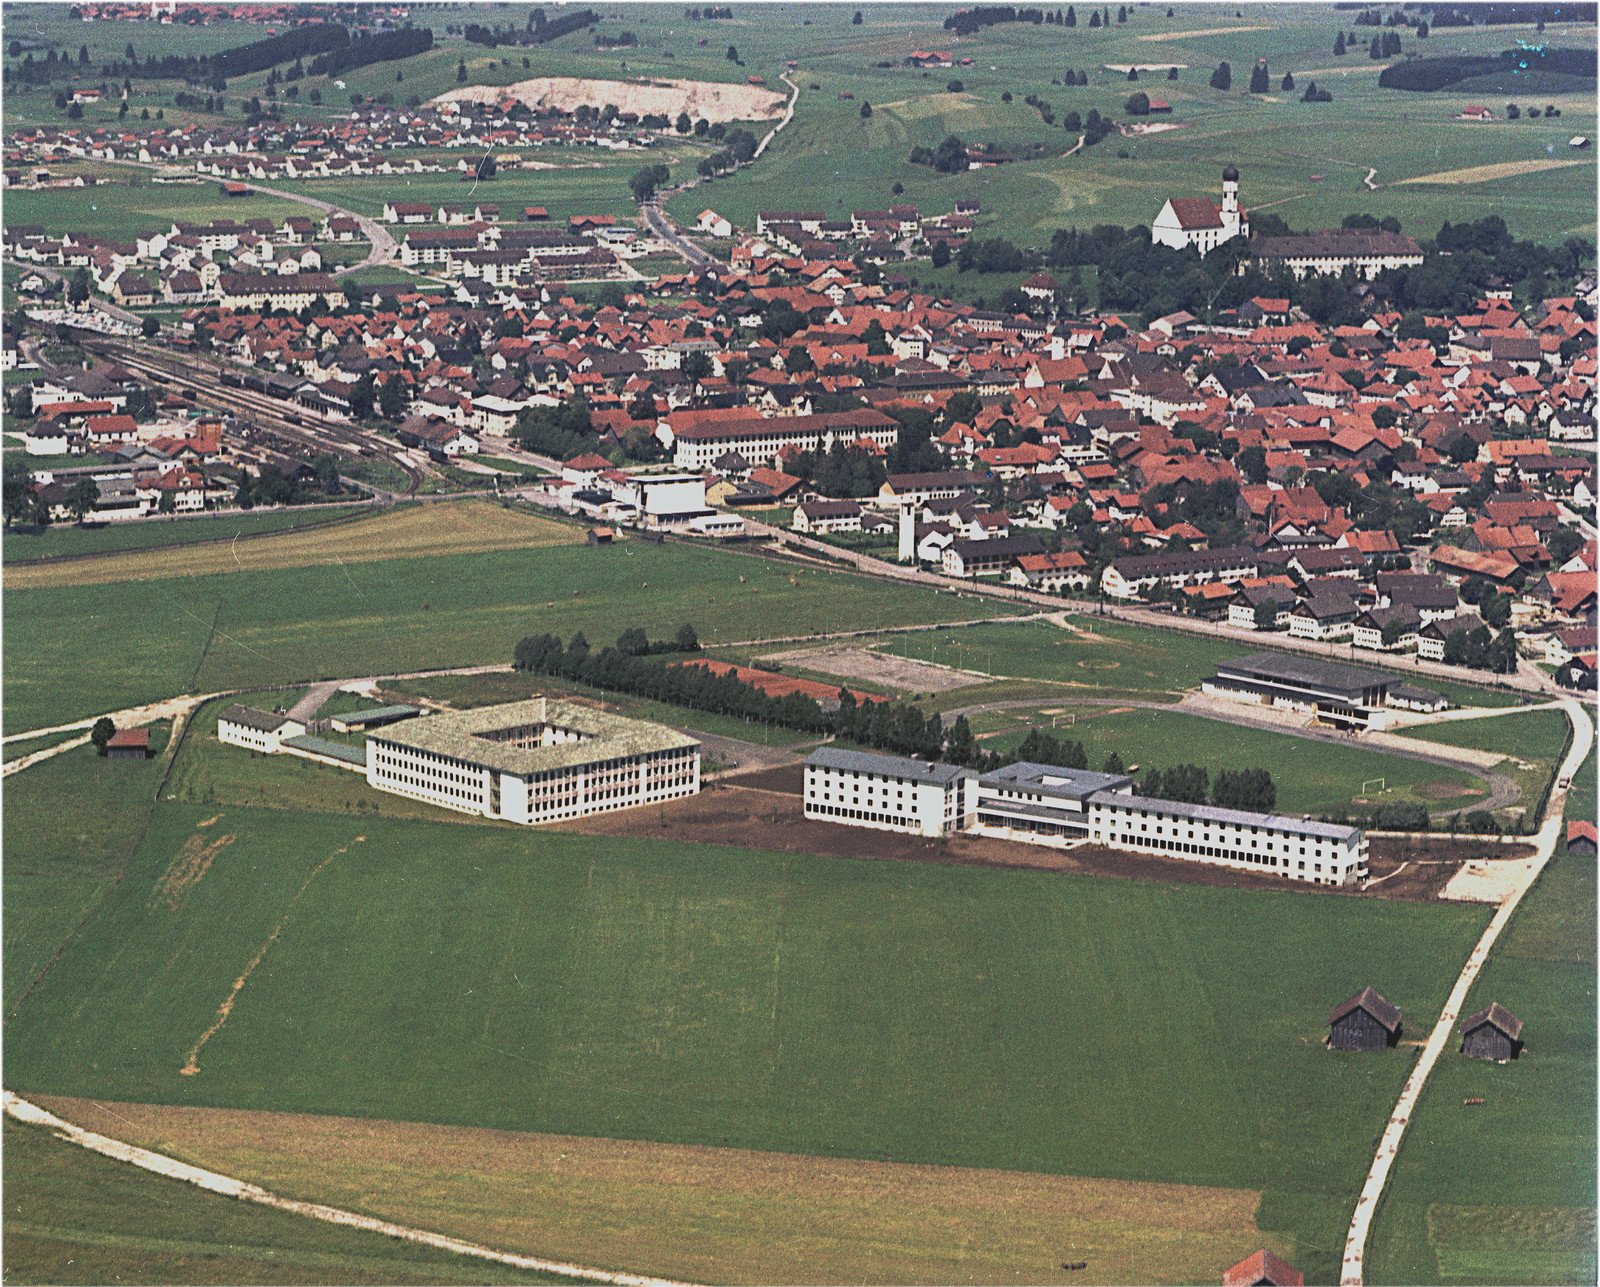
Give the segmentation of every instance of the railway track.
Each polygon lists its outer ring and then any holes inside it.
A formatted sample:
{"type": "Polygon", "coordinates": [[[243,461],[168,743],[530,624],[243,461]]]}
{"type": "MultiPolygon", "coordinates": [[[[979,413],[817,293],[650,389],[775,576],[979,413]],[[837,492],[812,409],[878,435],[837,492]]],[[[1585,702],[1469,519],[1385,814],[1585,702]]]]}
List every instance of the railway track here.
{"type": "Polygon", "coordinates": [[[399,456],[393,443],[374,433],[331,420],[265,393],[223,383],[225,374],[244,375],[210,362],[149,352],[130,343],[107,338],[83,342],[91,352],[164,385],[191,393],[195,402],[228,412],[244,423],[242,435],[247,455],[271,461],[273,457],[297,463],[322,452],[344,457],[389,459],[406,474],[408,484],[401,495],[416,495],[424,476],[420,470],[399,456]]]}

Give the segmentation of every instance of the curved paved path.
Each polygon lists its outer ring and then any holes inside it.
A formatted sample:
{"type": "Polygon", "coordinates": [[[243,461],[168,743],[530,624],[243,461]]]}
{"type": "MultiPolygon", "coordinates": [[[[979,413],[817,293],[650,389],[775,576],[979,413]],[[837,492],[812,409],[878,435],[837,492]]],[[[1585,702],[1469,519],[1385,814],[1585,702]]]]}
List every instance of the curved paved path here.
{"type": "MultiPolygon", "coordinates": [[[[1364,1282],[1364,1258],[1374,1216],[1407,1127],[1431,1073],[1449,1042],[1469,993],[1500,934],[1512,918],[1518,906],[1560,844],[1563,832],[1566,790],[1557,787],[1550,796],[1546,819],[1536,838],[1535,858],[1527,864],[1522,881],[1505,898],[1469,955],[1388,1120],[1360,1194],[1347,1235],[1341,1267],[1341,1287],[1357,1287],[1364,1282]]],[[[1582,706],[1570,699],[1561,702],[1573,731],[1572,744],[1557,772],[1557,781],[1574,777],[1594,745],[1594,728],[1582,706]]]]}
{"type": "Polygon", "coordinates": [[[602,1269],[502,1251],[447,1235],[386,1221],[345,1209],[287,1198],[254,1184],[242,1181],[76,1126],[6,1089],[3,1093],[4,1113],[18,1121],[48,1129],[59,1139],[148,1172],[192,1185],[208,1192],[328,1223],[354,1228],[488,1262],[619,1287],[689,1287],[673,1280],[602,1269]]]}

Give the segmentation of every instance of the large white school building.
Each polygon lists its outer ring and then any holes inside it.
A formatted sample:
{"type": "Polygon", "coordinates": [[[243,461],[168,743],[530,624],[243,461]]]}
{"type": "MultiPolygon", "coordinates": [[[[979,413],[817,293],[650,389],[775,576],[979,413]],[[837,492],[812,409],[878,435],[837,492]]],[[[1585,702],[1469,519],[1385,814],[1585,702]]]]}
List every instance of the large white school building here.
{"type": "Polygon", "coordinates": [[[700,790],[700,743],[665,727],[541,697],[526,701],[427,716],[371,732],[367,738],[367,780],[374,788],[463,812],[528,824],[548,823],[695,794],[700,790]]]}
{"type": "Polygon", "coordinates": [[[1361,829],[1278,815],[1155,799],[1136,795],[1132,777],[1018,762],[984,776],[960,767],[824,747],[813,753],[806,763],[804,813],[809,818],[932,836],[960,830],[1031,844],[1062,845],[1087,842],[1130,852],[1154,854],[1323,885],[1347,886],[1368,878],[1367,842],[1361,829]]]}

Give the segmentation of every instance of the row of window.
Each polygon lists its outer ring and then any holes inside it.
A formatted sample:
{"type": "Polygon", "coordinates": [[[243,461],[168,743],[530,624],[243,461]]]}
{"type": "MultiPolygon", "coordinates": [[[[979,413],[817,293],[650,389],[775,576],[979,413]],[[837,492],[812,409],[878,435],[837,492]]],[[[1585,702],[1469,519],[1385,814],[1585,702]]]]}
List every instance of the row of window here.
{"type": "MultiPolygon", "coordinates": [[[[1114,846],[1120,844],[1133,847],[1157,849],[1177,854],[1206,857],[1237,864],[1269,866],[1275,869],[1281,865],[1287,872],[1292,859],[1262,854],[1246,854],[1235,850],[1168,840],[1164,838],[1132,835],[1120,836],[1108,835],[1101,838],[1114,846]]],[[[1319,876],[1324,870],[1324,863],[1313,862],[1310,869],[1319,876]]],[[[1295,864],[1295,871],[1306,872],[1308,864],[1303,858],[1295,864]]],[[[1331,875],[1339,872],[1337,865],[1330,862],[1326,868],[1331,875]]]]}
{"type": "Polygon", "coordinates": [[[836,817],[850,821],[863,822],[889,827],[898,830],[916,830],[914,822],[902,816],[897,816],[874,811],[848,807],[807,803],[805,810],[806,816],[817,816],[836,817]]]}

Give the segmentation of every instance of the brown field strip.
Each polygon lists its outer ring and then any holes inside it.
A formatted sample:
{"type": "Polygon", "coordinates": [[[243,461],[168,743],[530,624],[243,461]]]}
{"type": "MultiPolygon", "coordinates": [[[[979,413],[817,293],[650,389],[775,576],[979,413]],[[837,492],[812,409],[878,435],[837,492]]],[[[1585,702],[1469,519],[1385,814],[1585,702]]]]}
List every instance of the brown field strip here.
{"type": "Polygon", "coordinates": [[[67,561],[7,567],[6,587],[21,589],[206,575],[564,545],[582,540],[578,529],[533,515],[474,500],[404,507],[346,523],[231,542],[112,553],[67,561]]]}
{"type": "Polygon", "coordinates": [[[1592,163],[1588,158],[1573,159],[1539,158],[1517,161],[1503,162],[1435,172],[1395,181],[1391,186],[1425,185],[1457,186],[1488,182],[1592,163]]]}
{"type": "Polygon", "coordinates": [[[1103,1283],[1214,1281],[1223,1268],[1273,1239],[1258,1232],[1253,1218],[1260,1196],[1252,1191],[812,1157],[738,1150],[255,1111],[140,1105],[33,1097],[66,1120],[301,1199],[332,1204],[512,1251],[706,1282],[1041,1283],[1082,1280],[1103,1283]]]}

